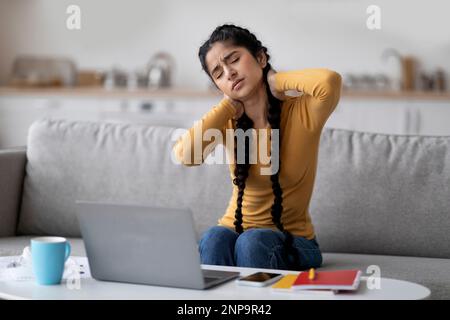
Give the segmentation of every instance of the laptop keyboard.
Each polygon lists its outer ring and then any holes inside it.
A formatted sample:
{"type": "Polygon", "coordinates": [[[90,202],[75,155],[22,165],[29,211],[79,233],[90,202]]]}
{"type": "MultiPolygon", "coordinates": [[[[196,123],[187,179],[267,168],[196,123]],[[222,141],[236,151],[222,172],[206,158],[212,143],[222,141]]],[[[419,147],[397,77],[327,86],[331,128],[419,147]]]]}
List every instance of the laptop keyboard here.
{"type": "Polygon", "coordinates": [[[205,275],[204,279],[205,283],[209,283],[214,281],[220,278],[214,277],[206,277],[205,275]]]}
{"type": "Polygon", "coordinates": [[[203,276],[208,277],[219,277],[219,276],[224,274],[224,271],[212,270],[202,269],[202,272],[203,276]]]}
{"type": "Polygon", "coordinates": [[[223,273],[222,276],[218,276],[219,272],[212,270],[202,270],[203,276],[205,283],[211,282],[221,278],[223,277],[223,273]]]}

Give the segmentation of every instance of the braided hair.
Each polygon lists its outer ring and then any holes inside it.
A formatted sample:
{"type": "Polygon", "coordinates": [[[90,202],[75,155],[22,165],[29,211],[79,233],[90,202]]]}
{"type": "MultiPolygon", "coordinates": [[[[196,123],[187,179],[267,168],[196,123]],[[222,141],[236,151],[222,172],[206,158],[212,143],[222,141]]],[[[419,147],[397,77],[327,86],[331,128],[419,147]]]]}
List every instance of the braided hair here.
{"type": "MultiPolygon", "coordinates": [[[[208,40],[200,47],[198,55],[203,69],[214,83],[214,81],[208,71],[206,63],[206,54],[215,42],[230,42],[234,45],[244,47],[256,58],[258,53],[262,50],[267,57],[267,61],[271,58],[267,52],[267,48],[263,46],[259,40],[248,30],[244,28],[230,24],[225,24],[215,29],[208,40]]],[[[274,197],[274,202],[271,208],[272,221],[275,225],[284,235],[284,245],[288,256],[286,256],[289,268],[294,269],[299,268],[299,259],[298,254],[293,247],[293,236],[289,231],[285,229],[281,221],[281,216],[283,211],[282,200],[282,189],[279,182],[279,170],[270,176],[271,180],[274,197]],[[293,257],[293,261],[289,260],[289,256],[293,257]]],[[[240,234],[244,231],[242,225],[243,221],[242,206],[244,191],[249,173],[250,165],[249,161],[250,155],[250,140],[246,139],[247,135],[242,135],[245,145],[245,159],[244,163],[236,163],[233,182],[238,188],[237,201],[234,224],[236,232],[240,234]]],[[[281,108],[281,101],[273,96],[267,81],[267,74],[272,68],[268,61],[267,63],[263,70],[263,78],[265,82],[269,105],[268,114],[268,121],[272,129],[276,129],[280,130],[281,108]]],[[[242,116],[236,122],[236,128],[241,129],[245,132],[253,127],[253,122],[244,111],[242,116]]],[[[237,140],[239,135],[234,135],[235,143],[235,160],[237,156],[237,140]]],[[[281,150],[281,137],[280,144],[279,150],[281,150]]],[[[281,168],[281,162],[278,167],[281,168]]]]}

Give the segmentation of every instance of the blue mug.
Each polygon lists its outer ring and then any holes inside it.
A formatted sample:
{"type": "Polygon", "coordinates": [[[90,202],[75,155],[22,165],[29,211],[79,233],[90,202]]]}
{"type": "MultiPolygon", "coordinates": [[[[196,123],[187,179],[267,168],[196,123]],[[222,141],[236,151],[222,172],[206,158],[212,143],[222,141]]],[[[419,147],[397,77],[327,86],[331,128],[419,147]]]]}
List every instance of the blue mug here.
{"type": "Polygon", "coordinates": [[[68,241],[62,237],[40,237],[31,239],[31,245],[32,267],[37,283],[41,285],[49,285],[60,284],[63,275],[65,262],[69,258],[71,251],[71,247],[68,241]]]}

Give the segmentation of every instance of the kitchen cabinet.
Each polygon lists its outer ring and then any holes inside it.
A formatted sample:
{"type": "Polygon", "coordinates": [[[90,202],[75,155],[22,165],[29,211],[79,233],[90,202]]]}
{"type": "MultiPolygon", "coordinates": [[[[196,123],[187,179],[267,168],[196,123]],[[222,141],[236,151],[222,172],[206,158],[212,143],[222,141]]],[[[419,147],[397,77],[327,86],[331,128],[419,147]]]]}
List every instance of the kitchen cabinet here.
{"type": "Polygon", "coordinates": [[[371,100],[359,99],[355,100],[343,97],[338,106],[328,120],[325,126],[337,128],[380,133],[420,135],[450,135],[450,101],[432,100],[413,100],[369,99],[371,100]]]}
{"type": "Polygon", "coordinates": [[[61,119],[91,121],[126,122],[160,126],[172,126],[184,128],[189,127],[214,105],[218,100],[209,101],[202,99],[195,101],[181,102],[162,100],[149,101],[113,99],[99,99],[91,98],[87,99],[61,98],[56,99],[0,97],[0,148],[3,148],[26,145],[28,129],[34,121],[45,118],[52,119],[61,119]]]}

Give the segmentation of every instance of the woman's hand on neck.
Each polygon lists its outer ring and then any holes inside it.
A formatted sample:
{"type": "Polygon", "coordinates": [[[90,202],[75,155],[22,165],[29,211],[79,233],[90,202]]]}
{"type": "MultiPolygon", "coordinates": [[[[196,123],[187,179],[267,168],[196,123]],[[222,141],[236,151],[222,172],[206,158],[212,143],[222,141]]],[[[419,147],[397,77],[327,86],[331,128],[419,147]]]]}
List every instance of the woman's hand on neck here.
{"type": "Polygon", "coordinates": [[[275,76],[277,72],[273,69],[270,69],[267,74],[267,81],[269,85],[270,90],[273,96],[282,101],[284,101],[288,99],[289,97],[283,92],[277,91],[276,89],[276,85],[275,76]]]}

